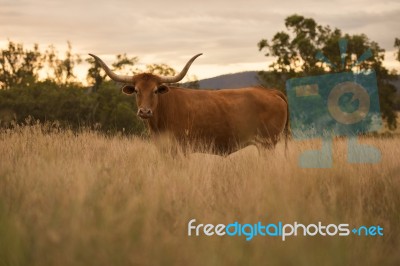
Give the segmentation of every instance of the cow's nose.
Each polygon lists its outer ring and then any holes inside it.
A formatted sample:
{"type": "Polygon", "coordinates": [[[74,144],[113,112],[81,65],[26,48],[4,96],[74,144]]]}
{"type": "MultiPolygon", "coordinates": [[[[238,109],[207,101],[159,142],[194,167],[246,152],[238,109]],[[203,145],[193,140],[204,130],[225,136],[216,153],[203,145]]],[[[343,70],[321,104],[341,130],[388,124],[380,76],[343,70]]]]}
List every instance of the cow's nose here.
{"type": "Polygon", "coordinates": [[[152,117],[153,113],[151,109],[147,108],[139,108],[138,112],[138,116],[140,116],[142,118],[148,118],[152,117]]]}

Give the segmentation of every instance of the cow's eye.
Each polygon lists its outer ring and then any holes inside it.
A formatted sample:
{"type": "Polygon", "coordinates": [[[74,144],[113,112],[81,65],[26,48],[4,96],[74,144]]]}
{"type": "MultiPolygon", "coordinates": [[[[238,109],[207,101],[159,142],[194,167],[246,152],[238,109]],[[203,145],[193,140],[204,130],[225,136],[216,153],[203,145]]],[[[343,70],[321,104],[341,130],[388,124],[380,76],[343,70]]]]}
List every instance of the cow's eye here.
{"type": "Polygon", "coordinates": [[[158,86],[157,90],[156,88],[157,93],[161,94],[166,93],[170,90],[169,89],[166,85],[161,85],[159,86],[158,86]]]}

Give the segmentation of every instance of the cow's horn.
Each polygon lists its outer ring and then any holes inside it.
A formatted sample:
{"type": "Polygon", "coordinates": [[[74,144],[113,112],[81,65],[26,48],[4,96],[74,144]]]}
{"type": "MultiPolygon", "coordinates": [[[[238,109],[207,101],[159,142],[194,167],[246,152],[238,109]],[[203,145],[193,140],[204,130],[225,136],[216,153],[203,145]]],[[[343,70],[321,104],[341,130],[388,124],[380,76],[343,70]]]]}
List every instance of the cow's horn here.
{"type": "Polygon", "coordinates": [[[105,71],[108,76],[113,80],[118,82],[127,83],[131,83],[133,79],[133,76],[120,75],[116,74],[112,71],[110,69],[100,58],[95,55],[91,54],[88,54],[91,56],[95,58],[95,59],[101,66],[105,71]]]}
{"type": "Polygon", "coordinates": [[[160,77],[161,82],[166,83],[174,83],[178,82],[183,79],[190,67],[194,60],[201,55],[203,54],[201,53],[192,57],[187,63],[180,73],[175,76],[169,77],[160,77]]]}

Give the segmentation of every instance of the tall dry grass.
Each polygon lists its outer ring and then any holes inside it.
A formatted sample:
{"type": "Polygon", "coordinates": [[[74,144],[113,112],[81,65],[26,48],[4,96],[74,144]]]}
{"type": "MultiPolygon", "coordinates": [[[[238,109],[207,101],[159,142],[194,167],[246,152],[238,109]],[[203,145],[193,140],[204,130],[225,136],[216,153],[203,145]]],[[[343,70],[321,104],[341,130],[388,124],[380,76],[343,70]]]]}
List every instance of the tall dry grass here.
{"type": "Polygon", "coordinates": [[[106,137],[95,132],[85,131],[79,134],[33,125],[0,132],[0,265],[272,265],[400,265],[400,159],[399,139],[370,138],[361,141],[380,148],[383,160],[377,164],[347,164],[346,159],[346,140],[336,140],[334,144],[334,164],[332,169],[300,169],[297,162],[299,152],[321,145],[318,141],[300,142],[290,141],[288,158],[284,158],[284,144],[279,144],[276,149],[259,155],[255,147],[249,147],[228,157],[197,154],[184,155],[179,153],[172,156],[167,152],[161,152],[152,142],[132,137],[106,137]],[[347,237],[290,237],[284,242],[278,237],[256,237],[248,243],[243,237],[187,237],[187,224],[193,217],[200,223],[230,223],[236,221],[243,223],[269,222],[336,223],[349,223],[354,226],[379,224],[384,227],[384,237],[358,237],[351,235],[347,237]]]}

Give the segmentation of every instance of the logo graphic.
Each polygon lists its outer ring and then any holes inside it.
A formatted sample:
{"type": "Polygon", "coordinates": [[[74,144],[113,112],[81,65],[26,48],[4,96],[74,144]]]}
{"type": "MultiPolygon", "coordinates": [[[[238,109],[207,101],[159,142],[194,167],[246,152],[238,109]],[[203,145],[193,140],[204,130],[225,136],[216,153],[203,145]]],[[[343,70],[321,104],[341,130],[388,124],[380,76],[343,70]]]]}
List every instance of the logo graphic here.
{"type": "Polygon", "coordinates": [[[245,241],[250,241],[255,237],[259,236],[264,237],[275,237],[279,238],[283,241],[290,237],[304,236],[308,236],[312,237],[317,236],[329,237],[338,236],[350,236],[352,231],[354,236],[358,236],[379,237],[384,235],[384,228],[379,225],[361,226],[351,227],[349,223],[333,224],[325,224],[320,221],[316,223],[306,224],[300,223],[296,221],[292,223],[284,223],[280,221],[276,223],[270,223],[263,221],[259,221],[256,223],[246,223],[242,224],[237,221],[227,224],[209,224],[197,223],[197,219],[192,219],[188,222],[187,231],[188,236],[214,236],[245,237],[245,241]]]}
{"type": "MultiPolygon", "coordinates": [[[[356,72],[345,72],[308,77],[291,79],[287,81],[286,88],[289,104],[290,123],[293,137],[298,140],[317,138],[322,138],[322,148],[318,150],[309,150],[302,153],[299,162],[301,168],[332,168],[332,139],[336,136],[348,136],[348,163],[375,163],[380,161],[380,151],[374,147],[357,143],[357,136],[364,133],[378,131],[382,125],[380,110],[376,75],[373,70],[363,70],[356,72]]],[[[341,38],[339,45],[342,63],[340,67],[344,68],[347,48],[347,40],[341,38]]],[[[373,55],[369,48],[352,67],[353,68],[373,55]]],[[[320,51],[315,57],[326,64],[332,68],[336,68],[320,51]]]]}

